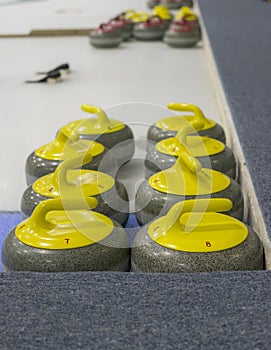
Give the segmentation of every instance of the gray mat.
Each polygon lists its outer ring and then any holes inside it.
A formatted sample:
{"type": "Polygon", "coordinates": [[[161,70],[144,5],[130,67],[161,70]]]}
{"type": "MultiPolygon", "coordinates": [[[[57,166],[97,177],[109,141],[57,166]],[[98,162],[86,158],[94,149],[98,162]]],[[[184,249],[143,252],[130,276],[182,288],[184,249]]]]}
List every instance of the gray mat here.
{"type": "Polygon", "coordinates": [[[271,334],[270,330],[271,318],[271,272],[263,272],[235,273],[191,274],[178,275],[174,274],[94,273],[68,273],[50,274],[28,273],[12,273],[0,274],[1,293],[0,304],[0,349],[7,349],[216,349],[271,349],[271,334]]]}
{"type": "Polygon", "coordinates": [[[240,141],[252,179],[268,231],[271,238],[271,203],[270,199],[271,187],[271,87],[271,4],[258,0],[199,0],[200,7],[216,61],[222,83],[234,120],[240,141]]]}

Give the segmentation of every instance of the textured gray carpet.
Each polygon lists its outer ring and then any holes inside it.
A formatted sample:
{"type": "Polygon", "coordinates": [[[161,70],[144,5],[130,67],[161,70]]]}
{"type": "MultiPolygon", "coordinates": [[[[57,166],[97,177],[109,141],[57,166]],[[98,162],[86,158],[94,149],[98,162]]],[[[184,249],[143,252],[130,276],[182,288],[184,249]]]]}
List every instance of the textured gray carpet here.
{"type": "Polygon", "coordinates": [[[263,272],[235,273],[192,274],[177,275],[171,274],[96,273],[62,273],[58,274],[12,273],[0,274],[1,293],[0,304],[0,349],[171,349],[271,349],[271,272],[263,272]]]}
{"type": "Polygon", "coordinates": [[[271,3],[267,3],[260,0],[199,0],[201,10],[223,85],[247,163],[270,237],[271,237],[271,203],[270,199],[271,187],[271,105],[271,3]]]}

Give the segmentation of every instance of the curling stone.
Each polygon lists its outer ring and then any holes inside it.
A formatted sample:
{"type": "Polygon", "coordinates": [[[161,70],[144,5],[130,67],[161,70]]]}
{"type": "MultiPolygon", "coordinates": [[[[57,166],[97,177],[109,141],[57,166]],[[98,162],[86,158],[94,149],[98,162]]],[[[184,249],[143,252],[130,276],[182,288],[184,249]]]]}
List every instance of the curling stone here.
{"type": "Polygon", "coordinates": [[[137,272],[187,273],[199,272],[259,270],[263,268],[263,246],[257,234],[248,226],[236,219],[218,212],[229,211],[232,204],[230,200],[218,198],[190,200],[175,204],[166,215],[141,228],[134,240],[131,254],[132,271],[137,272]]]}
{"type": "Polygon", "coordinates": [[[52,198],[60,198],[95,197],[98,201],[98,205],[94,210],[107,216],[121,224],[125,224],[128,219],[129,207],[129,201],[127,192],[123,184],[115,180],[109,175],[98,171],[79,169],[83,165],[91,161],[92,158],[90,150],[85,154],[79,155],[73,158],[64,161],[57,167],[55,172],[44,176],[35,181],[32,185],[27,188],[23,194],[21,202],[21,211],[24,218],[30,216],[39,202],[52,198]]]}
{"type": "Polygon", "coordinates": [[[173,103],[169,103],[167,107],[172,110],[176,111],[187,112],[193,113],[193,115],[172,116],[159,120],[148,129],[147,136],[151,143],[155,143],[167,138],[174,137],[181,129],[187,125],[187,122],[191,123],[195,118],[195,122],[204,124],[198,133],[200,136],[204,136],[219,140],[225,144],[226,139],[224,130],[219,124],[212,120],[206,118],[200,108],[194,105],[189,104],[173,103]]]}
{"type": "Polygon", "coordinates": [[[113,48],[119,46],[123,40],[123,36],[122,35],[119,31],[115,30],[113,26],[109,23],[103,23],[97,28],[90,31],[89,36],[89,41],[92,46],[99,48],[113,48]]]}
{"type": "Polygon", "coordinates": [[[165,33],[163,40],[166,43],[170,46],[175,47],[191,47],[196,45],[201,39],[201,28],[197,16],[187,7],[182,7],[179,14],[176,17],[176,18],[169,28],[165,33]]]}
{"type": "Polygon", "coordinates": [[[110,20],[109,23],[114,29],[115,30],[121,34],[124,41],[126,41],[130,39],[132,35],[133,31],[134,23],[130,20],[125,17],[125,14],[122,14],[110,20]]]}
{"type": "Polygon", "coordinates": [[[77,131],[82,139],[92,140],[100,143],[109,149],[108,153],[112,154],[113,159],[116,159],[118,166],[130,160],[133,157],[135,146],[133,133],[129,126],[115,119],[109,119],[104,110],[94,106],[85,104],[81,106],[82,110],[96,116],[96,118],[90,118],[82,119],[71,122],[62,128],[68,136],[77,131]]]}
{"type": "Polygon", "coordinates": [[[158,16],[150,16],[147,21],[136,24],[135,24],[133,32],[134,37],[140,40],[161,40],[168,26],[168,20],[165,20],[158,16]]]}
{"type": "Polygon", "coordinates": [[[106,216],[90,210],[98,204],[96,198],[85,198],[83,201],[78,199],[67,201],[63,204],[61,198],[56,199],[50,199],[40,203],[35,209],[31,217],[25,220],[10,232],[5,239],[2,251],[2,260],[4,271],[27,271],[50,272],[89,271],[129,271],[130,264],[129,259],[130,252],[128,235],[121,225],[106,216]]]}
{"type": "Polygon", "coordinates": [[[30,154],[27,159],[25,168],[26,176],[26,181],[28,186],[34,183],[39,178],[55,171],[57,166],[65,159],[72,158],[78,154],[90,150],[92,155],[92,161],[83,166],[83,169],[96,170],[110,174],[111,173],[113,174],[117,166],[116,160],[114,159],[112,154],[107,154],[108,149],[100,143],[93,141],[79,139],[79,134],[77,133],[72,134],[68,137],[62,128],[58,133],[55,140],[39,148],[30,154]]]}
{"type": "Polygon", "coordinates": [[[236,181],[217,171],[210,169],[202,168],[200,162],[189,154],[187,150],[183,148],[183,151],[177,159],[175,164],[170,168],[157,173],[151,176],[148,180],[144,180],[139,187],[136,196],[135,202],[137,211],[136,216],[139,223],[143,225],[154,219],[155,217],[165,215],[174,204],[183,200],[207,198],[213,197],[218,198],[229,198],[232,202],[232,208],[226,213],[236,218],[242,220],[243,216],[244,206],[243,196],[240,187],[236,181]]]}
{"type": "Polygon", "coordinates": [[[178,9],[183,6],[193,7],[193,0],[162,0],[160,1],[161,5],[167,6],[170,9],[178,9]]]}
{"type": "MultiPolygon", "coordinates": [[[[183,151],[183,149],[188,149],[192,156],[197,158],[203,168],[210,168],[218,171],[234,179],[236,178],[236,163],[234,155],[230,148],[229,148],[219,141],[211,138],[199,136],[186,136],[190,133],[195,132],[195,128],[189,124],[187,126],[180,130],[174,138],[169,138],[156,143],[156,145],[148,149],[145,160],[145,174],[147,179],[153,174],[171,167],[175,164],[177,158],[183,151]]],[[[200,130],[200,126],[199,128],[196,130],[200,130]]]]}

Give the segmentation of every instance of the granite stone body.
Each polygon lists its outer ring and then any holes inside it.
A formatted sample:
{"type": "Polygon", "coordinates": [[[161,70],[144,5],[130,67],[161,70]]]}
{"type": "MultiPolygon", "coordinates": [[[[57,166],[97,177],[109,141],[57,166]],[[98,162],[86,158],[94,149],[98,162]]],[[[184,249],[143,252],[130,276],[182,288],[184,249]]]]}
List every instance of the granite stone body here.
{"type": "Polygon", "coordinates": [[[119,46],[120,44],[123,40],[122,34],[116,31],[115,32],[105,33],[107,34],[102,33],[100,34],[94,33],[90,33],[89,36],[89,41],[92,46],[100,48],[111,48],[119,46]]]}
{"type": "Polygon", "coordinates": [[[243,219],[244,209],[244,202],[243,197],[240,186],[234,180],[230,179],[230,183],[229,187],[222,191],[209,195],[187,196],[182,196],[170,194],[163,193],[153,189],[149,184],[147,180],[144,180],[140,186],[137,192],[135,201],[136,207],[136,217],[140,225],[144,225],[159,216],[164,216],[168,211],[174,204],[184,200],[192,199],[211,198],[227,198],[231,200],[233,204],[232,210],[224,213],[231,216],[241,220],[243,219]]]}
{"type": "Polygon", "coordinates": [[[248,227],[248,235],[245,241],[235,247],[225,250],[214,252],[198,253],[194,253],[170,249],[160,245],[152,240],[148,234],[149,225],[145,225],[138,233],[133,244],[131,258],[132,270],[135,272],[151,272],[174,273],[208,272],[219,271],[228,271],[259,270],[263,269],[263,249],[262,244],[258,236],[252,229],[248,227]]]}
{"type": "Polygon", "coordinates": [[[128,23],[124,26],[119,28],[115,28],[115,30],[119,32],[122,36],[122,39],[125,41],[129,40],[131,37],[133,33],[134,24],[132,23],[128,24],[128,23]]]}
{"type": "Polygon", "coordinates": [[[109,153],[113,153],[112,155],[116,160],[119,165],[120,165],[130,160],[133,156],[135,148],[134,137],[132,130],[129,126],[125,125],[123,129],[111,133],[97,134],[81,134],[80,137],[82,139],[92,140],[100,143],[109,149],[109,153]]]}
{"type": "MultiPolygon", "coordinates": [[[[234,179],[236,178],[236,162],[232,150],[225,145],[225,149],[220,153],[213,155],[202,157],[197,157],[201,164],[203,168],[210,168],[217,171],[221,172],[234,179]]],[[[165,154],[158,151],[155,146],[147,151],[145,162],[145,174],[147,179],[153,174],[171,167],[175,164],[177,157],[165,154]]]]}
{"type": "Polygon", "coordinates": [[[186,32],[179,32],[175,33],[170,31],[166,31],[165,35],[164,33],[163,41],[169,45],[169,46],[176,47],[192,47],[196,45],[201,39],[201,32],[199,31],[195,33],[195,32],[190,33],[186,32]]]}
{"type": "Polygon", "coordinates": [[[50,272],[92,271],[121,271],[126,272],[130,270],[130,252],[129,241],[127,233],[118,223],[114,222],[115,227],[109,236],[101,241],[84,247],[62,250],[53,250],[36,248],[25,244],[18,240],[15,234],[15,228],[9,233],[5,240],[2,251],[2,260],[4,271],[27,271],[50,272]]]}
{"type": "MultiPolygon", "coordinates": [[[[171,137],[175,137],[177,133],[177,131],[168,130],[164,130],[158,127],[154,124],[148,129],[147,137],[150,141],[157,142],[171,137]]],[[[226,142],[226,140],[225,133],[223,129],[220,125],[216,123],[214,127],[204,130],[202,130],[196,133],[190,135],[203,136],[204,136],[216,139],[224,143],[226,142]]]]}
{"type": "Polygon", "coordinates": [[[133,32],[134,37],[140,40],[161,40],[169,24],[168,22],[163,23],[163,24],[152,27],[146,27],[141,28],[140,26],[136,25],[135,26],[133,32]]]}
{"type": "MultiPolygon", "coordinates": [[[[93,196],[97,199],[98,203],[97,207],[93,211],[100,213],[123,225],[127,222],[129,215],[129,200],[127,192],[123,184],[115,180],[115,186],[107,192],[93,196]]],[[[51,198],[49,197],[43,196],[34,191],[33,187],[29,186],[23,194],[21,202],[21,212],[24,218],[29,217],[32,213],[35,208],[40,202],[51,198]]]]}
{"type": "MultiPolygon", "coordinates": [[[[34,183],[38,179],[43,176],[54,172],[58,165],[63,161],[57,160],[51,160],[40,157],[36,155],[34,150],[27,158],[25,169],[26,177],[26,182],[28,186],[34,183]]],[[[108,150],[109,149],[105,149],[100,155],[94,156],[90,162],[82,166],[81,169],[93,170],[98,171],[98,170],[107,174],[113,174],[117,166],[116,160],[114,159],[113,154],[107,154],[104,162],[103,160],[108,150]]]]}

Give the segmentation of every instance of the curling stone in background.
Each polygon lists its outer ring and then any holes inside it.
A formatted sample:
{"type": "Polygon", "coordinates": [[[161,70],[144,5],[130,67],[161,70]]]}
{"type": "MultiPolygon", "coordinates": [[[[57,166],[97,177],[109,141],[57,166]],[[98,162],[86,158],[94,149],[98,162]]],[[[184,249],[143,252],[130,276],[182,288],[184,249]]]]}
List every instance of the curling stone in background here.
{"type": "Polygon", "coordinates": [[[71,122],[62,128],[63,130],[68,136],[75,132],[79,133],[81,139],[93,140],[100,143],[109,149],[109,153],[116,159],[118,166],[130,160],[133,156],[135,148],[134,138],[133,133],[129,126],[115,119],[109,119],[104,110],[94,106],[85,104],[81,106],[82,110],[96,116],[95,118],[90,118],[82,119],[71,122]]]}
{"type": "Polygon", "coordinates": [[[191,200],[178,203],[173,206],[166,215],[141,228],[133,243],[131,260],[133,272],[152,272],[181,273],[241,270],[258,270],[263,269],[263,246],[257,234],[248,226],[236,219],[218,212],[230,211],[232,203],[227,199],[211,199],[191,200]]]}
{"type": "Polygon", "coordinates": [[[131,38],[133,31],[134,23],[130,20],[126,18],[125,19],[125,15],[121,14],[110,20],[109,23],[113,28],[115,30],[121,34],[124,41],[128,40],[131,38]]]}
{"type": "Polygon", "coordinates": [[[95,197],[98,201],[98,205],[94,210],[107,216],[121,224],[126,224],[129,214],[129,199],[126,189],[123,184],[115,180],[110,175],[97,171],[82,169],[77,169],[90,162],[92,158],[90,150],[86,153],[64,161],[58,165],[55,172],[44,176],[35,181],[32,185],[27,188],[23,194],[21,202],[21,210],[23,217],[29,217],[38,203],[47,199],[54,198],[60,198],[95,197]]]}
{"type": "Polygon", "coordinates": [[[157,173],[151,176],[148,180],[144,180],[139,187],[137,192],[135,201],[136,205],[136,216],[139,223],[143,225],[154,219],[155,217],[165,215],[174,204],[183,200],[207,198],[213,197],[218,198],[229,198],[232,202],[232,207],[227,214],[241,220],[243,219],[244,203],[242,192],[240,187],[236,181],[217,171],[210,169],[202,168],[200,162],[189,154],[187,150],[183,149],[183,151],[177,159],[175,164],[170,168],[157,173]]]}
{"type": "Polygon", "coordinates": [[[195,131],[194,127],[188,124],[187,126],[180,130],[174,138],[168,138],[157,143],[152,147],[148,149],[145,160],[145,174],[147,179],[153,174],[171,167],[175,164],[177,158],[183,151],[183,149],[188,149],[192,156],[198,159],[203,168],[209,168],[221,172],[234,179],[236,178],[236,163],[234,155],[230,148],[229,148],[223,143],[217,140],[211,138],[199,136],[186,136],[190,133],[194,133],[195,131]]]}
{"type": "Polygon", "coordinates": [[[162,0],[160,1],[161,5],[167,6],[170,9],[178,9],[183,6],[193,7],[193,0],[162,0]]]}
{"type": "Polygon", "coordinates": [[[87,271],[129,271],[130,265],[130,252],[128,235],[121,225],[107,217],[96,212],[91,211],[97,204],[97,200],[93,198],[85,198],[84,201],[78,199],[67,201],[63,205],[62,200],[59,198],[45,201],[39,204],[35,209],[31,217],[22,222],[7,235],[2,250],[2,260],[4,271],[35,271],[42,272],[87,271]]]}
{"type": "Polygon", "coordinates": [[[158,121],[152,125],[148,130],[147,134],[147,138],[153,143],[158,142],[167,138],[173,137],[183,128],[187,126],[187,122],[191,123],[194,119],[196,123],[201,123],[204,125],[198,133],[200,136],[204,136],[216,139],[224,143],[225,143],[226,139],[224,130],[219,124],[212,120],[206,118],[200,108],[194,105],[189,104],[175,103],[169,103],[167,107],[172,110],[176,111],[193,113],[193,115],[178,115],[167,117],[158,121]]]}
{"type": "Polygon", "coordinates": [[[58,133],[55,140],[39,148],[30,154],[27,159],[25,168],[27,185],[31,185],[39,178],[47,174],[54,172],[56,168],[63,160],[71,158],[90,149],[92,156],[91,162],[84,165],[82,169],[97,170],[107,173],[114,173],[114,171],[117,167],[117,163],[112,154],[106,154],[108,150],[107,148],[98,142],[86,140],[79,140],[79,134],[75,133],[68,136],[65,133],[62,128],[58,133]]]}
{"type": "Polygon", "coordinates": [[[94,29],[90,31],[89,36],[89,41],[92,46],[99,48],[113,48],[119,46],[123,40],[123,36],[122,35],[119,31],[115,30],[113,26],[109,23],[102,23],[99,27],[94,29]]]}
{"type": "Polygon", "coordinates": [[[163,40],[166,43],[170,46],[175,47],[191,47],[196,45],[201,39],[201,30],[199,22],[197,16],[187,7],[182,7],[175,19],[172,23],[169,28],[165,33],[163,40]]]}
{"type": "Polygon", "coordinates": [[[141,40],[151,41],[152,40],[162,40],[164,34],[169,24],[167,19],[163,19],[159,16],[150,16],[147,21],[136,24],[135,24],[133,32],[133,36],[138,39],[141,40]]]}

